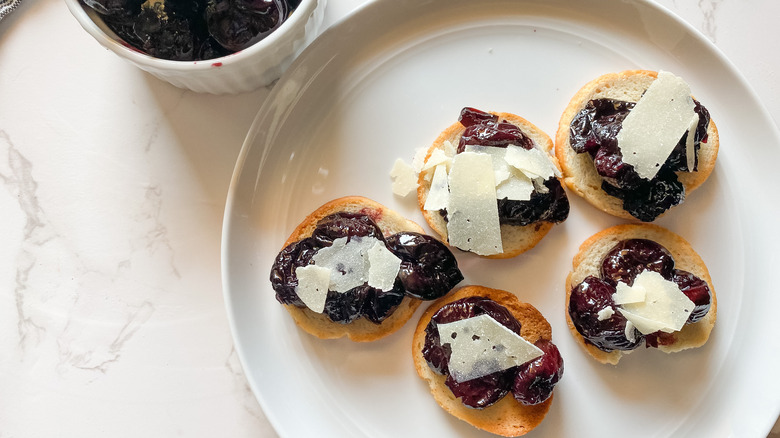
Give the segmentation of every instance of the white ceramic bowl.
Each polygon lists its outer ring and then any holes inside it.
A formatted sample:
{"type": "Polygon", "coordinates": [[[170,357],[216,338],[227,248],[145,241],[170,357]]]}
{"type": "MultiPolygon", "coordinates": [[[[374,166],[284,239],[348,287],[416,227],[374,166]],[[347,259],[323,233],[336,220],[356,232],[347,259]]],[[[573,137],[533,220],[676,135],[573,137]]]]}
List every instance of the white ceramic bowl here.
{"type": "Polygon", "coordinates": [[[319,33],[327,0],[302,0],[300,4],[284,23],[267,37],[246,49],[224,57],[200,61],[174,61],[155,58],[132,48],[125,44],[105,24],[98,14],[76,0],[65,0],[68,8],[84,29],[102,45],[141,69],[175,86],[199,92],[218,94],[233,94],[250,91],[269,84],[281,76],[295,58],[319,33]]]}

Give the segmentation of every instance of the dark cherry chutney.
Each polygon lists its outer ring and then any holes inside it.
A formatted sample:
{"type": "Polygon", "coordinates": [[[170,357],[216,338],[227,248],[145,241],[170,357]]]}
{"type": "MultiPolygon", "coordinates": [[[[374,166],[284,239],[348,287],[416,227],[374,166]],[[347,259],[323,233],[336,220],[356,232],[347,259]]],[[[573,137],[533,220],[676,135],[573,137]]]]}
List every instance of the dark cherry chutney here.
{"type": "Polygon", "coordinates": [[[585,107],[576,114],[570,125],[570,143],[573,150],[578,153],[587,153],[591,156],[596,170],[602,179],[602,189],[609,195],[622,200],[624,210],[641,221],[650,222],[672,207],[681,203],[685,197],[685,186],[679,181],[675,172],[686,171],[696,171],[698,164],[698,152],[702,143],[707,143],[707,132],[710,121],[710,114],[704,106],[694,99],[694,112],[700,117],[694,134],[694,149],[696,153],[696,160],[692,170],[688,168],[686,153],[687,131],[681,138],[656,176],[650,180],[643,179],[638,175],[633,166],[624,162],[617,140],[623,121],[636,104],[631,102],[603,98],[588,101],[585,107]]]}
{"type": "Polygon", "coordinates": [[[224,56],[244,49],[261,40],[279,27],[301,0],[81,0],[84,4],[95,10],[103,19],[107,26],[129,45],[156,58],[180,61],[205,60],[224,56]]]}
{"type": "Polygon", "coordinates": [[[644,335],[633,327],[631,335],[626,333],[627,319],[619,312],[613,298],[618,282],[624,282],[630,286],[641,272],[652,271],[659,273],[664,279],[674,282],[695,306],[685,324],[691,324],[700,321],[711,309],[712,295],[707,282],[689,272],[675,268],[675,262],[670,252],[657,242],[645,239],[627,239],[619,242],[608,252],[602,261],[599,276],[589,276],[572,288],[568,309],[569,315],[576,329],[586,342],[595,346],[604,352],[633,350],[644,342],[647,348],[675,343],[674,333],[657,332],[644,335]]]}
{"type": "Polygon", "coordinates": [[[476,296],[470,296],[445,305],[435,312],[425,329],[425,339],[422,354],[429,367],[437,373],[446,376],[445,384],[465,406],[478,409],[486,408],[496,403],[510,392],[519,403],[526,405],[537,405],[547,400],[563,374],[563,360],[557,348],[550,340],[540,339],[534,344],[544,352],[542,356],[520,365],[482,377],[457,383],[449,374],[448,364],[452,352],[449,343],[443,343],[439,336],[438,325],[457,321],[485,314],[520,336],[521,324],[507,308],[488,298],[476,296]]]}
{"type": "MultiPolygon", "coordinates": [[[[570,208],[568,200],[559,180],[553,177],[544,181],[544,188],[535,188],[529,201],[510,200],[506,198],[498,200],[499,223],[522,226],[541,221],[556,223],[562,222],[567,218],[570,208]]],[[[528,150],[534,149],[534,141],[522,132],[520,128],[506,121],[501,121],[496,115],[473,108],[467,107],[462,109],[459,118],[459,122],[465,129],[460,138],[457,148],[457,154],[465,151],[466,145],[472,145],[505,148],[510,145],[518,146],[528,150]]]]}
{"type": "Polygon", "coordinates": [[[385,237],[376,222],[368,214],[343,212],[329,215],[318,221],[311,236],[288,245],[277,255],[270,274],[272,286],[280,303],[303,308],[307,307],[295,291],[298,284],[296,269],[314,263],[313,258],[320,249],[330,247],[337,238],[372,237],[384,243],[388,250],[401,260],[400,268],[392,289],[384,291],[370,286],[365,283],[342,293],[328,290],[323,314],[334,322],[346,324],[363,317],[378,325],[392,314],[406,296],[424,300],[432,300],[443,296],[463,279],[454,256],[444,244],[427,235],[411,232],[401,232],[385,237]]]}

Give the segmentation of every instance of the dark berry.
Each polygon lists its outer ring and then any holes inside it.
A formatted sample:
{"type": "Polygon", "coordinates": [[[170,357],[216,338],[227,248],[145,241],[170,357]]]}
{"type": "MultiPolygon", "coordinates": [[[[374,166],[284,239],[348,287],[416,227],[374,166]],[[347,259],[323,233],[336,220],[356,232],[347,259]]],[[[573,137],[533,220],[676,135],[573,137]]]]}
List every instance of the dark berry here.
{"type": "Polygon", "coordinates": [[[411,232],[401,232],[388,237],[387,242],[388,249],[401,259],[399,277],[408,295],[419,299],[430,300],[442,297],[464,278],[458,267],[457,261],[452,253],[444,244],[430,236],[411,232]]]}
{"type": "Polygon", "coordinates": [[[557,178],[551,178],[543,182],[548,191],[542,192],[535,190],[531,195],[531,199],[527,201],[510,200],[506,198],[498,199],[499,222],[503,224],[523,226],[542,221],[557,223],[563,222],[568,217],[570,206],[568,199],[560,182],[557,178]]]}
{"type": "Polygon", "coordinates": [[[477,145],[482,146],[505,147],[512,145],[519,146],[530,150],[533,146],[533,142],[529,137],[525,136],[520,129],[511,123],[503,122],[493,122],[490,121],[466,127],[460,139],[457,150],[459,153],[465,151],[466,145],[477,145]]]}
{"type": "Polygon", "coordinates": [[[261,40],[279,27],[286,17],[286,5],[281,0],[265,1],[231,0],[209,0],[205,12],[205,19],[209,34],[221,45],[228,50],[235,51],[243,50],[261,40]]]}
{"type": "Polygon", "coordinates": [[[284,248],[277,256],[271,270],[270,279],[272,286],[276,293],[276,299],[283,304],[289,304],[301,307],[305,306],[298,296],[295,290],[298,285],[298,281],[295,271],[296,268],[308,265],[316,252],[320,248],[313,239],[308,238],[291,244],[284,248]]]}
{"type": "Polygon", "coordinates": [[[564,368],[563,359],[557,347],[549,340],[541,339],[534,344],[543,351],[544,355],[518,367],[512,387],[512,392],[516,400],[525,405],[535,405],[543,402],[551,396],[555,386],[562,377],[564,368]]]}
{"type": "Polygon", "coordinates": [[[601,277],[615,285],[620,282],[632,285],[636,276],[643,271],[648,270],[657,272],[667,279],[671,281],[675,263],[671,253],[665,248],[656,242],[646,239],[627,239],[619,242],[607,253],[602,262],[601,271],[601,277]]]}
{"type": "Polygon", "coordinates": [[[601,177],[619,187],[626,189],[627,187],[621,183],[627,179],[626,173],[636,173],[632,166],[624,162],[620,150],[615,147],[601,147],[596,152],[593,158],[594,166],[601,177]]]}
{"type": "Polygon", "coordinates": [[[311,236],[317,243],[320,247],[330,246],[335,239],[346,237],[373,237],[379,240],[384,240],[383,233],[377,224],[370,216],[358,213],[336,213],[327,216],[319,221],[311,236]]]}
{"type": "Polygon", "coordinates": [[[425,332],[425,340],[422,353],[428,364],[435,372],[442,375],[448,373],[448,365],[451,354],[451,347],[449,343],[442,344],[436,323],[432,319],[426,327],[425,332]]]}
{"type": "Polygon", "coordinates": [[[363,307],[360,313],[373,323],[379,324],[392,314],[395,309],[400,305],[405,296],[403,284],[397,278],[393,288],[389,291],[383,291],[366,286],[369,290],[363,303],[363,307]]]}
{"type": "Polygon", "coordinates": [[[197,59],[212,59],[221,57],[226,56],[233,53],[223,47],[211,37],[209,36],[202,41],[200,46],[197,52],[197,59]]]}
{"type": "Polygon", "coordinates": [[[465,151],[465,145],[471,145],[501,147],[506,147],[510,144],[528,149],[534,148],[533,140],[528,137],[521,131],[519,127],[507,122],[499,122],[497,116],[472,108],[464,108],[461,112],[459,120],[465,129],[461,136],[457,149],[458,154],[465,151]]]}
{"type": "Polygon", "coordinates": [[[478,109],[469,107],[466,107],[461,110],[458,121],[465,127],[471,126],[486,122],[495,122],[498,120],[498,116],[492,114],[478,109]]]}
{"type": "Polygon", "coordinates": [[[364,303],[372,289],[365,285],[356,287],[346,292],[341,293],[329,290],[323,312],[331,321],[344,324],[350,323],[362,316],[362,312],[364,307],[364,303]]]}
{"type": "Polygon", "coordinates": [[[619,101],[610,99],[596,99],[588,102],[585,107],[574,117],[570,127],[570,143],[573,149],[579,153],[588,152],[593,156],[600,147],[617,148],[617,135],[622,127],[622,122],[636,103],[619,101]]]}
{"type": "Polygon", "coordinates": [[[134,20],[133,31],[141,45],[143,51],[157,58],[180,61],[193,60],[196,50],[200,45],[193,31],[191,24],[191,17],[197,13],[196,5],[181,5],[177,2],[167,0],[158,2],[144,3],[139,14],[134,20]]]}
{"type": "Polygon", "coordinates": [[[568,310],[571,319],[576,329],[583,337],[589,343],[604,351],[623,350],[631,350],[637,348],[643,339],[642,334],[634,328],[634,341],[629,340],[626,334],[626,328],[627,320],[619,313],[612,296],[615,292],[615,287],[611,284],[594,276],[590,276],[572,289],[568,310]],[[598,313],[611,306],[614,312],[610,317],[603,320],[598,320],[598,313]]]}
{"type": "Polygon", "coordinates": [[[694,302],[695,306],[687,322],[692,323],[698,322],[709,312],[711,305],[711,293],[707,282],[689,272],[675,269],[673,274],[672,279],[686,296],[694,302]]]}
{"type": "Polygon", "coordinates": [[[501,371],[478,378],[458,383],[453,379],[451,375],[448,375],[445,381],[445,385],[450,389],[455,397],[459,398],[464,405],[473,408],[481,409],[492,405],[497,402],[509,392],[513,376],[512,369],[501,371]]]}

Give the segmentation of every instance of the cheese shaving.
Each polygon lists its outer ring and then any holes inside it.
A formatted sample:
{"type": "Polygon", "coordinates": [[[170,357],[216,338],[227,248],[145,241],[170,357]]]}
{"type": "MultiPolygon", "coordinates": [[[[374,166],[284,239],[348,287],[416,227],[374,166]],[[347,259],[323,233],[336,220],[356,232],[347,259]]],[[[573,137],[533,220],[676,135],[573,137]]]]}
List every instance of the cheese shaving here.
{"type": "Polygon", "coordinates": [[[521,171],[531,179],[538,178],[546,180],[555,176],[560,176],[557,168],[552,162],[548,154],[537,148],[527,149],[518,146],[510,145],[506,148],[506,153],[505,158],[507,163],[521,171]]]}
{"type": "Polygon", "coordinates": [[[661,71],[623,121],[621,129],[617,136],[617,143],[625,163],[632,165],[640,177],[650,180],[655,176],[689,127],[694,111],[694,105],[689,86],[680,78],[668,72],[661,71]]]}
{"type": "Polygon", "coordinates": [[[449,244],[466,251],[471,251],[480,255],[491,255],[503,252],[496,196],[495,180],[491,156],[472,152],[464,152],[456,155],[453,159],[448,181],[450,189],[447,229],[449,244]]]}
{"type": "Polygon", "coordinates": [[[438,324],[437,328],[442,345],[449,344],[452,352],[449,360],[448,367],[450,374],[456,382],[462,382],[474,379],[526,363],[543,355],[543,351],[486,314],[449,323],[438,324]]]}
{"type": "Polygon", "coordinates": [[[308,308],[317,313],[321,313],[324,311],[331,274],[331,269],[312,265],[295,268],[295,274],[298,280],[298,284],[294,290],[298,296],[308,308]]]}
{"type": "Polygon", "coordinates": [[[404,197],[415,191],[417,187],[417,176],[415,170],[403,160],[399,158],[395,162],[391,170],[390,175],[393,181],[392,184],[392,189],[393,193],[399,196],[404,197]]]}
{"type": "Polygon", "coordinates": [[[640,332],[646,335],[657,331],[661,331],[669,333],[680,330],[684,325],[695,307],[694,303],[682,292],[677,284],[662,277],[658,272],[646,270],[636,276],[632,286],[628,286],[620,281],[617,286],[632,289],[641,289],[644,293],[645,298],[640,302],[623,304],[619,310],[626,318],[633,323],[640,332]]]}
{"type": "Polygon", "coordinates": [[[598,321],[603,321],[608,319],[612,317],[615,313],[613,307],[609,306],[602,309],[597,313],[597,317],[598,321]]]}
{"type": "Polygon", "coordinates": [[[442,164],[438,166],[436,166],[431,184],[423,209],[429,211],[436,211],[448,208],[450,195],[449,191],[447,170],[446,165],[442,164]]]}

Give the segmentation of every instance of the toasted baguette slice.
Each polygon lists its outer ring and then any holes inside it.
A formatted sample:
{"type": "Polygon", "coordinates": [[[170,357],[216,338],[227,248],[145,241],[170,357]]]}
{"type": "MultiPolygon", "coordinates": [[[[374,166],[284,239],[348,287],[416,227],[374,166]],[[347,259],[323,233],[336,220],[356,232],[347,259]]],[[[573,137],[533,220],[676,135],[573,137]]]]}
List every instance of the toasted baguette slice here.
{"type": "MultiPolygon", "coordinates": [[[[298,326],[307,332],[322,339],[334,339],[346,336],[353,341],[362,342],[374,341],[395,332],[410,319],[422,301],[406,296],[396,310],[379,325],[361,317],[348,324],[335,323],[323,314],[314,312],[307,308],[300,308],[293,305],[284,305],[298,326]]],[[[404,231],[421,233],[425,232],[420,226],[381,204],[370,199],[357,196],[350,196],[333,200],[321,206],[305,218],[295,229],[285,243],[284,247],[310,236],[316,227],[318,221],[331,214],[342,212],[366,214],[374,220],[386,236],[404,231]]]]}
{"type": "MultiPolygon", "coordinates": [[[[503,252],[498,254],[490,255],[484,257],[497,259],[514,257],[533,248],[550,230],[554,224],[543,221],[524,226],[506,225],[501,225],[501,233],[503,252]]],[[[508,122],[520,128],[523,133],[534,141],[535,145],[545,151],[558,170],[561,168],[556,157],[552,155],[553,143],[550,137],[540,129],[525,119],[514,114],[499,112],[489,112],[498,116],[500,120],[508,122]]],[[[447,221],[436,211],[428,211],[423,208],[431,187],[430,175],[426,176],[426,172],[421,172],[418,181],[418,206],[429,225],[440,237],[441,241],[448,242],[447,221]]],[[[450,141],[453,145],[457,146],[465,129],[460,123],[456,122],[443,131],[428,150],[424,160],[427,161],[435,149],[444,149],[444,141],[450,141]]]]}
{"type": "MultiPolygon", "coordinates": [[[[570,142],[570,126],[573,119],[586,105],[591,99],[608,98],[636,103],[643,93],[657,77],[657,72],[644,70],[631,70],[618,73],[605,74],[588,83],[577,92],[563,112],[556,135],[555,144],[555,153],[562,168],[565,185],[594,206],[609,214],[622,218],[637,220],[623,208],[623,201],[607,194],[601,189],[602,179],[597,172],[590,155],[586,153],[578,154],[572,148],[570,142]]],[[[711,117],[708,129],[707,143],[702,142],[698,154],[698,170],[693,172],[677,172],[678,179],[685,187],[686,196],[700,186],[709,176],[714,169],[719,147],[719,139],[717,127],[711,117]]]]}
{"type": "Polygon", "coordinates": [[[455,397],[445,383],[446,377],[438,374],[429,367],[422,353],[425,342],[425,330],[433,315],[446,304],[471,296],[479,296],[488,298],[507,308],[522,325],[521,336],[532,343],[542,339],[551,340],[552,336],[551,326],[541,313],[531,305],[520,301],[514,294],[505,291],[479,286],[466,286],[438,300],[428,307],[418,323],[413,337],[412,352],[415,367],[419,376],[427,382],[435,400],[443,409],[456,417],[478,428],[495,434],[509,437],[524,435],[539,425],[549,410],[553,399],[553,394],[545,401],[537,405],[524,405],[515,400],[511,393],[507,395],[495,404],[483,409],[475,409],[468,407],[455,397]]]}
{"type": "Polygon", "coordinates": [[[687,324],[679,331],[674,333],[674,342],[667,345],[659,345],[658,349],[667,353],[672,353],[704,345],[707,341],[717,316],[717,299],[710,275],[704,262],[687,241],[678,235],[662,227],[650,224],[623,224],[606,229],[590,237],[580,246],[579,251],[574,257],[572,270],[566,280],[566,319],[570,331],[579,344],[600,363],[616,365],[622,356],[633,350],[606,352],[585,341],[575,327],[568,312],[572,289],[590,275],[599,277],[603,258],[617,243],[623,240],[637,238],[655,241],[667,249],[674,256],[675,268],[690,272],[706,282],[712,295],[710,311],[699,321],[692,324],[687,324]]]}

